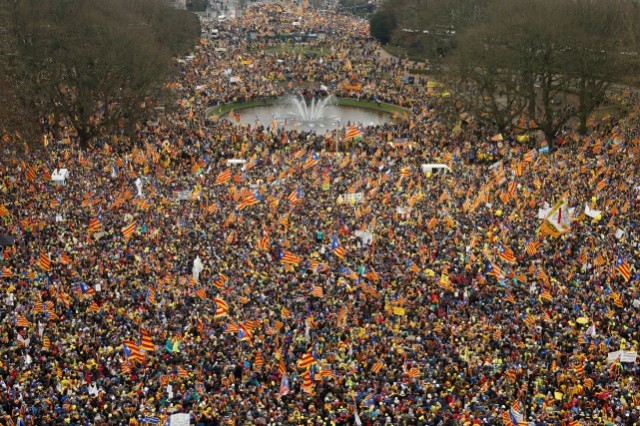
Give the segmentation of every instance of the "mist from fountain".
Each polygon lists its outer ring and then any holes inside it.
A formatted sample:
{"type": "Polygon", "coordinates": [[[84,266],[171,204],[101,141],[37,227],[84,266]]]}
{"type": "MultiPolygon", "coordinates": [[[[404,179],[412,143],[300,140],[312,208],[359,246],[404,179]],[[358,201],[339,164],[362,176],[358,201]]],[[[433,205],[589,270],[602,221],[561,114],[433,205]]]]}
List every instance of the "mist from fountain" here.
{"type": "Polygon", "coordinates": [[[311,123],[317,122],[318,123],[322,123],[329,119],[334,117],[328,117],[325,113],[327,106],[332,105],[336,98],[332,95],[322,99],[314,98],[308,104],[302,95],[298,94],[298,95],[289,97],[288,101],[292,106],[294,110],[292,113],[298,120],[311,123]]]}

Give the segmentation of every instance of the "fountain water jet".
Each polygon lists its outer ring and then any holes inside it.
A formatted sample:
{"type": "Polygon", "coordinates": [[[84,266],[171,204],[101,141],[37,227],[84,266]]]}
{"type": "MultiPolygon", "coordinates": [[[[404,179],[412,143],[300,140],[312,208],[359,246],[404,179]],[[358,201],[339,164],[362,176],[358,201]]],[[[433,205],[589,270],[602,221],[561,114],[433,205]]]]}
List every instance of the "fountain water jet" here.
{"type": "MultiPolygon", "coordinates": [[[[240,115],[240,124],[245,125],[270,127],[275,124],[278,128],[308,132],[324,133],[337,129],[343,129],[346,123],[356,123],[374,126],[388,122],[391,118],[390,114],[383,112],[355,106],[341,106],[339,101],[334,95],[326,98],[314,98],[307,101],[302,95],[289,95],[273,101],[269,104],[254,106],[242,109],[240,115]]],[[[234,117],[228,117],[224,118],[235,123],[234,117]]]]}
{"type": "Polygon", "coordinates": [[[307,103],[303,96],[299,95],[291,96],[288,100],[294,110],[291,114],[301,122],[322,124],[327,120],[333,119],[333,117],[326,116],[325,111],[327,106],[333,104],[336,98],[332,95],[322,99],[313,98],[310,103],[307,103]]]}

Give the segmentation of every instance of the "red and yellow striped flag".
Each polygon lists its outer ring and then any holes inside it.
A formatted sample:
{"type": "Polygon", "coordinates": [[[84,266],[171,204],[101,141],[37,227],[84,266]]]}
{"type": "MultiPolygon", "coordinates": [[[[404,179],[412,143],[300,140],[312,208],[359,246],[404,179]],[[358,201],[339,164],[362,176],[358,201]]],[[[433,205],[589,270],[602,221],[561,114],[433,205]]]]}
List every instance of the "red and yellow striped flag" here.
{"type": "Polygon", "coordinates": [[[46,271],[50,271],[51,269],[51,261],[44,251],[41,251],[39,259],[39,265],[42,269],[46,271]]]}
{"type": "Polygon", "coordinates": [[[231,178],[231,169],[229,168],[219,174],[216,179],[215,184],[216,185],[220,185],[228,182],[231,178]]]}
{"type": "Polygon", "coordinates": [[[35,179],[36,175],[35,171],[34,170],[31,166],[27,166],[25,174],[27,180],[32,181],[35,179]]]}
{"type": "Polygon", "coordinates": [[[291,317],[291,313],[287,308],[283,306],[281,310],[281,316],[286,319],[290,318],[291,317]]]}
{"type": "Polygon", "coordinates": [[[121,230],[125,240],[128,240],[133,234],[135,230],[136,226],[136,225],[135,221],[130,224],[122,228],[121,230]]]}
{"type": "Polygon", "coordinates": [[[420,377],[420,370],[416,367],[412,368],[407,372],[407,374],[410,378],[415,379],[420,377]]]}
{"type": "Polygon", "coordinates": [[[18,327],[27,327],[27,329],[30,325],[28,321],[25,317],[20,315],[16,315],[15,324],[18,327]]]}
{"type": "Polygon", "coordinates": [[[140,342],[140,348],[148,352],[152,352],[155,351],[155,346],[151,337],[148,331],[145,329],[141,327],[140,330],[141,335],[140,342]]]}
{"type": "Polygon", "coordinates": [[[98,233],[102,231],[102,221],[97,216],[93,218],[92,218],[89,224],[88,232],[89,234],[94,233],[98,233]]]}
{"type": "Polygon", "coordinates": [[[254,363],[255,368],[257,369],[261,368],[264,364],[264,361],[263,361],[261,352],[257,352],[255,356],[254,363]]]}
{"type": "Polygon", "coordinates": [[[177,368],[178,376],[184,378],[189,377],[189,372],[182,367],[181,366],[177,366],[177,368]]]}

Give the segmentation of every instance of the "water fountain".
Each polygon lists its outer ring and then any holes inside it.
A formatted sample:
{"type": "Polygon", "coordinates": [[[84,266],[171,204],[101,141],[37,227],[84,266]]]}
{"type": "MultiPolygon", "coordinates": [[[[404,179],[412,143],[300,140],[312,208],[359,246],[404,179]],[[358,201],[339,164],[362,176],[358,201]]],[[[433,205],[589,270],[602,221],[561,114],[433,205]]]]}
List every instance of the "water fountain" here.
{"type": "Polygon", "coordinates": [[[332,95],[322,99],[314,98],[308,104],[302,95],[299,94],[295,96],[291,96],[288,100],[291,105],[295,110],[289,114],[293,117],[292,118],[297,119],[302,122],[309,123],[309,125],[318,124],[322,126],[327,120],[332,121],[336,118],[326,114],[327,106],[333,104],[336,98],[332,95]]]}
{"type": "MultiPolygon", "coordinates": [[[[333,94],[323,98],[314,97],[307,101],[301,94],[287,96],[268,104],[255,106],[240,110],[240,124],[245,125],[270,127],[274,125],[279,128],[294,129],[301,131],[307,131],[323,133],[344,127],[349,123],[355,123],[365,126],[369,125],[374,126],[390,121],[391,115],[385,112],[354,106],[341,106],[339,101],[333,94]]],[[[233,117],[224,117],[229,120],[233,120],[233,117]]]]}

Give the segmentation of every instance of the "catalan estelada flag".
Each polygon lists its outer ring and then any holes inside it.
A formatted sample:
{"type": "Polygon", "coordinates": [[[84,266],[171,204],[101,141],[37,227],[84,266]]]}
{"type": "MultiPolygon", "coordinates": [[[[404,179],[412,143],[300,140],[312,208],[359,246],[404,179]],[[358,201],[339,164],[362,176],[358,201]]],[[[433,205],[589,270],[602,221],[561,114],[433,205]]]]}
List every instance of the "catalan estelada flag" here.
{"type": "Polygon", "coordinates": [[[289,264],[297,265],[301,262],[301,258],[293,253],[286,250],[283,250],[281,253],[280,260],[282,263],[289,264]]]}
{"type": "Polygon", "coordinates": [[[253,194],[249,194],[248,196],[244,197],[241,201],[238,206],[238,209],[241,211],[248,207],[252,206],[259,203],[259,199],[253,194]]]}
{"type": "Polygon", "coordinates": [[[95,300],[93,300],[90,305],[87,309],[90,312],[98,312],[100,311],[100,307],[95,300]]]}
{"type": "Polygon", "coordinates": [[[631,276],[630,268],[629,265],[626,260],[620,255],[618,255],[616,263],[616,268],[617,272],[621,275],[623,279],[627,282],[630,280],[631,276]]]}
{"type": "Polygon", "coordinates": [[[539,241],[535,240],[531,240],[526,243],[525,248],[526,251],[529,256],[534,256],[536,253],[541,244],[539,241]]]}
{"type": "Polygon", "coordinates": [[[144,361],[144,357],[141,352],[139,347],[134,341],[130,340],[123,340],[123,349],[125,356],[129,359],[133,358],[140,361],[144,361]]]}
{"type": "Polygon", "coordinates": [[[502,245],[499,249],[497,254],[499,258],[506,262],[511,263],[515,263],[516,259],[514,254],[512,250],[506,246],[502,245]]]}
{"type": "Polygon", "coordinates": [[[252,333],[251,333],[250,329],[240,322],[238,325],[238,337],[240,341],[250,341],[252,337],[252,333]]]}
{"type": "Polygon", "coordinates": [[[303,170],[307,170],[319,163],[319,156],[314,151],[311,156],[308,156],[303,164],[303,170]]]}
{"type": "Polygon", "coordinates": [[[345,138],[348,139],[352,139],[357,140],[362,138],[362,132],[355,126],[350,126],[345,133],[345,138]]]}
{"type": "Polygon", "coordinates": [[[331,249],[334,254],[341,259],[345,259],[345,251],[343,247],[341,245],[336,235],[334,235],[332,241],[331,249]]]}

